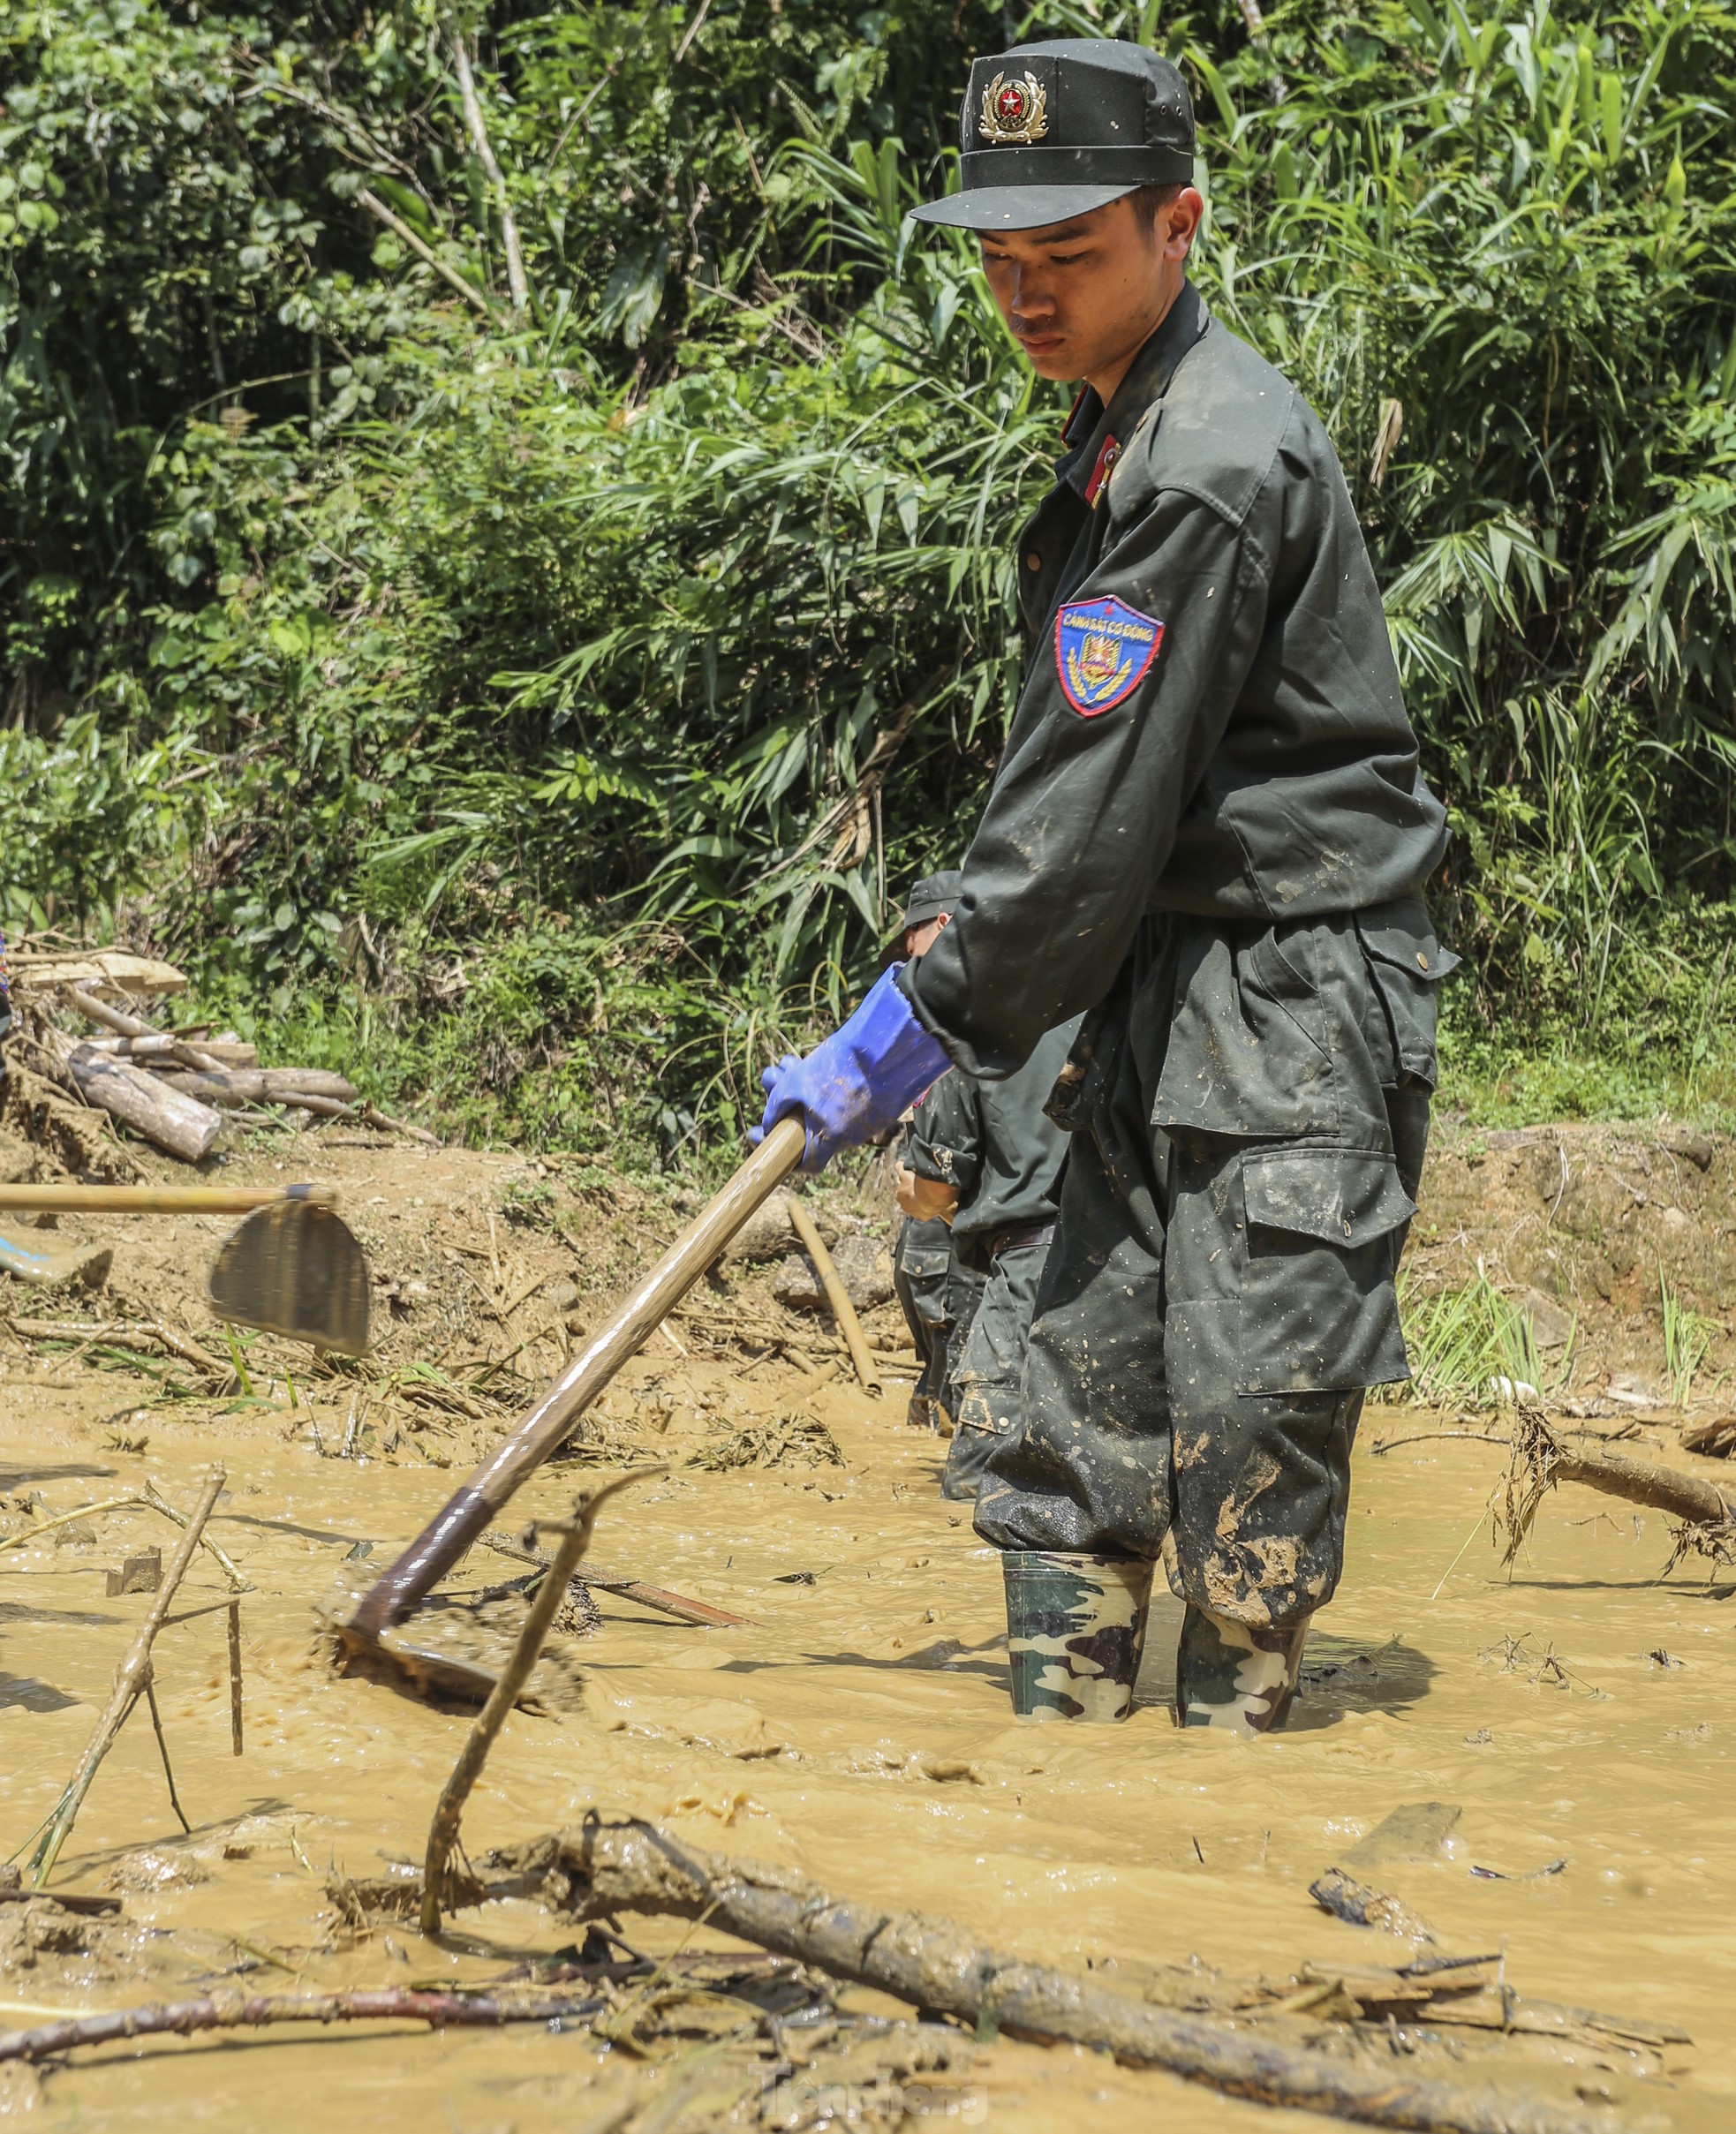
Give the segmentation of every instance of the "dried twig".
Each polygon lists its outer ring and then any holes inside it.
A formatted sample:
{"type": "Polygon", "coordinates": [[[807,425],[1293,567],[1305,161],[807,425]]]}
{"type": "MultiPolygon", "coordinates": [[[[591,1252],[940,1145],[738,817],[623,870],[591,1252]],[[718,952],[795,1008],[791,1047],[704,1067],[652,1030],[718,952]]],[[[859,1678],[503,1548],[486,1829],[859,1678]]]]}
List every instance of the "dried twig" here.
{"type": "MultiPolygon", "coordinates": [[[[578,1575],[576,1583],[638,1602],[674,1619],[703,1627],[754,1627],[752,1620],[668,1590],[588,1569],[578,1575]]],[[[482,1543],[499,1553],[525,1563],[547,1567],[555,1559],[549,1552],[526,1547],[490,1530],[480,1537],[482,1543]]]]}
{"type": "Polygon", "coordinates": [[[226,1479],[224,1467],[216,1463],[211,1469],[196,1507],[185,1524],[183,1538],[118,1671],[111,1695],[90,1742],[31,1858],[29,1868],[33,1887],[42,1887],[53,1867],[97,1770],[136,1701],[149,1687],[152,1646],[175,1594],[192,1561],[202,1530],[226,1479]]]}
{"type": "Polygon", "coordinates": [[[112,1323],[12,1317],[7,1323],[24,1339],[34,1341],[58,1339],[128,1343],[152,1340],[169,1354],[209,1375],[227,1378],[231,1368],[227,1361],[221,1362],[161,1320],[112,1323]]]}
{"type": "Polygon", "coordinates": [[[556,1612],[566,1599],[568,1586],[588,1545],[598,1513],[608,1499],[637,1481],[665,1472],[653,1467],[619,1477],[577,1497],[572,1519],[559,1526],[562,1542],[532,1602],[515,1649],[473,1724],[459,1759],[441,1795],[430,1829],[426,1855],[421,1925],[426,1934],[439,1934],[448,1859],[457,1843],[463,1809],[504,1721],[529,1681],[556,1612]]]}
{"type": "Polygon", "coordinates": [[[323,1994],[223,1995],[104,2012],[0,2034],[0,2061],[39,2061],[79,2047],[145,2036],[265,2026],[283,2023],[417,2019],[435,2026],[494,2026],[515,2022],[542,2022],[593,2016],[607,2005],[603,1999],[544,1994],[515,1994],[508,1998],[399,1988],[344,1990],[323,1994]]]}
{"type": "Polygon", "coordinates": [[[1732,1505],[1713,1484],[1675,1469],[1613,1455],[1596,1455],[1571,1451],[1557,1438],[1539,1410],[1522,1406],[1514,1415],[1513,1452],[1497,1523],[1502,1535],[1502,1568],[1511,1569],[1544,1497],[1560,1482],[1574,1482],[1627,1501],[1671,1513],[1693,1526],[1717,1529],[1732,1525],[1732,1505]]]}

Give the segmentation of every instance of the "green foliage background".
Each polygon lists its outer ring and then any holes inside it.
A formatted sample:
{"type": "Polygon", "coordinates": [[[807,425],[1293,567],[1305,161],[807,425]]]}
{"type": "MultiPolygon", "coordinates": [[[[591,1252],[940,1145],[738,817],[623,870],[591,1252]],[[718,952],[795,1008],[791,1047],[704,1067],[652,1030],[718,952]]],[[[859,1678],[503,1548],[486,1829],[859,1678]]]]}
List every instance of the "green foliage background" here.
{"type": "Polygon", "coordinates": [[[909,202],[943,181],[967,59],[1025,35],[1128,34],[1167,49],[1194,84],[1211,212],[1196,275],[1221,316],[1296,377],[1330,424],[1366,523],[1427,761],[1458,833],[1437,908],[1468,970],[1447,1005],[1453,1085],[1483,1112],[1726,1105],[1736,675],[1736,16],[1719,0],[1468,11],[1455,0],[1285,0],[1254,34],[1235,0],[1164,12],[1058,4],[1025,16],[920,0],[858,13],[827,0],[690,0],[547,14],[397,0],[200,9],[155,0],[61,0],[0,19],[1,910],[7,924],[122,934],[188,962],[208,1004],[305,1057],[356,1065],[380,1097],[434,1103],[473,1130],[660,1152],[731,1146],[764,1059],[861,986],[902,885],[964,844],[1019,683],[1008,537],[1045,482],[1065,396],[1030,380],[997,322],[965,240],[908,223],[909,202]],[[456,52],[472,54],[497,187],[465,124],[456,52]],[[521,234],[531,303],[509,305],[503,207],[521,234]]]}

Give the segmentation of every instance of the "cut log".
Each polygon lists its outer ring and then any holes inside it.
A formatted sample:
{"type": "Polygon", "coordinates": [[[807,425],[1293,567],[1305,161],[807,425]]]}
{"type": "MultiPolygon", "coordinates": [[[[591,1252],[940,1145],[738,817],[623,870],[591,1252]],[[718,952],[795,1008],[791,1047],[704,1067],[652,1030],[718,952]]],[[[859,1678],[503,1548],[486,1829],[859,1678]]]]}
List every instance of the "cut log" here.
{"type": "Polygon", "coordinates": [[[223,1126],[221,1113],[134,1067],[79,1044],[67,1054],[66,1062],[82,1097],[184,1161],[197,1162],[208,1154],[223,1126]]]}
{"type": "Polygon", "coordinates": [[[310,1096],[352,1104],[359,1092],[344,1076],[328,1070],[289,1068],[228,1068],[218,1071],[184,1071],[177,1067],[157,1067],[155,1078],[188,1095],[211,1104],[229,1105],[291,1102],[300,1096],[310,1096]]]}

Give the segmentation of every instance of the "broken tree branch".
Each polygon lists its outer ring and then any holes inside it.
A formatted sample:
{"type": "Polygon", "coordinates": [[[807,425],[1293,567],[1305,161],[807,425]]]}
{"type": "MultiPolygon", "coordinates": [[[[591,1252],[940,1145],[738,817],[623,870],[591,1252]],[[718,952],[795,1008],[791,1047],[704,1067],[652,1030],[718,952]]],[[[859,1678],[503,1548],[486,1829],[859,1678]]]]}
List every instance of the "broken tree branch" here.
{"type": "Polygon", "coordinates": [[[33,1888],[42,1889],[52,1869],[97,1770],[139,1696],[143,1693],[149,1681],[152,1645],[192,1560],[202,1531],[227,1478],[223,1466],[214,1463],[193,1513],[185,1522],[184,1536],[117,1675],[113,1691],[90,1742],[30,1859],[29,1871],[33,1888]]]}
{"type": "Polygon", "coordinates": [[[576,1498],[572,1520],[560,1524],[561,1541],[553,1563],[541,1581],[514,1651],[478,1717],[437,1804],[427,1840],[420,1919],[424,1934],[439,1934],[448,1859],[457,1841],[462,1810],[481,1771],[494,1739],[529,1681],[555,1615],[567,1596],[567,1587],[585,1552],[602,1504],[631,1483],[665,1472],[660,1467],[624,1474],[576,1498]]]}
{"type": "Polygon", "coordinates": [[[1520,1409],[1513,1425],[1513,1448],[1498,1524],[1501,1531],[1502,1568],[1511,1570],[1544,1497],[1560,1482],[1574,1482],[1629,1502],[1676,1515],[1692,1526],[1728,1527],[1733,1516],[1731,1504],[1714,1484],[1679,1470],[1612,1454],[1593,1454],[1569,1450],[1555,1435],[1539,1411],[1527,1407],[1520,1409]]]}
{"type": "MultiPolygon", "coordinates": [[[[913,1912],[893,1914],[834,1896],[789,1867],[707,1853],[641,1820],[608,1825],[594,1819],[491,1855],[487,1865],[507,1872],[475,1885],[479,1898],[529,1896],[572,1918],[593,1918],[629,1912],[683,1917],[908,2002],[1039,2041],[1080,2044],[1131,2064],[1161,2067],[1233,2095],[1382,2126],[1449,2134],[1592,2134],[1607,2122],[1525,2095],[1418,2078],[1393,2065],[1374,2067],[1107,1991],[1088,1979],[982,1948],[953,1921],[913,1912]]],[[[412,1899],[414,1884],[379,1885],[384,1901],[403,1908],[412,1899]]]]}

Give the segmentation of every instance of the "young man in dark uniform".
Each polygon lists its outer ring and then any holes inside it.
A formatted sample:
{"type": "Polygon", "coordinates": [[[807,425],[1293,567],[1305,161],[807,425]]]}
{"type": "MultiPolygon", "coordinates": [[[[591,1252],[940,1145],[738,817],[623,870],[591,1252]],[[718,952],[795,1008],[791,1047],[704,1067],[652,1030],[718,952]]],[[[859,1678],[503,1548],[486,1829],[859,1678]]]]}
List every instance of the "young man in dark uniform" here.
{"type": "Polygon", "coordinates": [[[918,213],[979,233],[986,276],[1009,328],[1042,375],[1086,381],[1066,430],[1055,487],[1017,542],[1028,675],[948,929],[923,960],[882,979],[848,1024],[807,1059],[768,1069],[766,1122],[800,1111],[813,1165],[870,1135],[946,1061],[990,1081],[1015,1074],[1049,1029],[1087,1011],[1050,1112],[1073,1136],[1059,1217],[1030,1336],[1021,1427],[994,1449],[978,1499],[977,1529],[1005,1551],[1015,1708],[1037,1716],[1115,1716],[1128,1702],[1152,1565],[1173,1536],[1175,1586],[1187,1602],[1176,1680],[1181,1720],[1263,1732],[1287,1712],[1309,1621],[1340,1574],[1351,1444],[1365,1388],[1407,1375],[1393,1278],[1420,1175],[1435,1071],[1435,985],[1445,969],[1419,893],[1445,850],[1443,809],[1423,784],[1361,528],[1328,438],[1293,385],[1212,318],[1184,272],[1204,206],[1193,185],[1194,124],[1184,83],[1167,61],[1123,42],[1072,41],[1024,47],[973,64],[961,122],[962,192],[918,213]]]}

